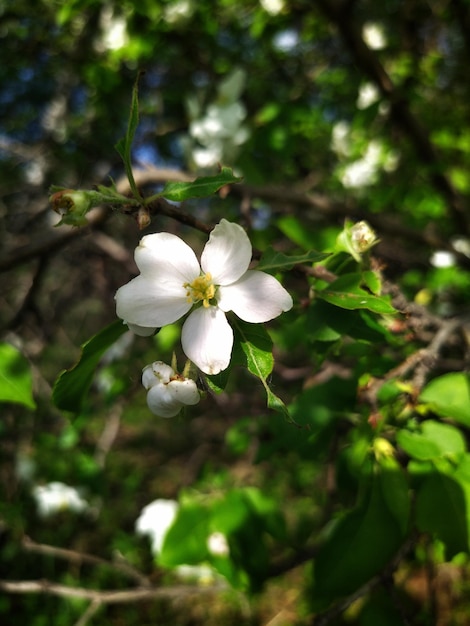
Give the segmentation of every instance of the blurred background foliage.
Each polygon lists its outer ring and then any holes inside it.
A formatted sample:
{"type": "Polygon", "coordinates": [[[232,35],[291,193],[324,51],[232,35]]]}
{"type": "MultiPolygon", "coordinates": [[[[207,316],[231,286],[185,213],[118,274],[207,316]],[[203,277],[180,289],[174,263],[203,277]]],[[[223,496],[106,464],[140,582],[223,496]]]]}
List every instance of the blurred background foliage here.
{"type": "MultiPolygon", "coordinates": [[[[0,111],[1,363],[18,388],[1,387],[0,578],[17,581],[45,579],[78,588],[123,590],[168,585],[175,593],[137,602],[90,604],[90,598],[1,592],[0,617],[3,624],[299,624],[468,624],[468,483],[466,443],[469,425],[467,377],[470,297],[470,114],[470,3],[466,0],[232,0],[52,1],[0,0],[0,111]],[[157,359],[169,362],[179,343],[179,326],[166,327],[151,341],[123,335],[100,363],[88,398],[72,417],[53,406],[50,391],[60,371],[75,364],[82,344],[115,319],[114,292],[136,273],[132,251],[142,235],[133,217],[115,209],[97,210],[86,229],[59,227],[48,202],[50,184],[83,189],[114,180],[123,194],[129,191],[115,143],[125,134],[133,85],[139,71],[140,122],[132,151],[137,181],[144,194],[156,193],[165,181],[215,173],[219,163],[232,167],[244,182],[207,199],[186,202],[181,208],[209,225],[224,217],[247,226],[254,247],[298,254],[309,250],[332,251],[346,219],[369,221],[380,240],[367,261],[402,315],[383,317],[370,310],[347,311],[326,299],[311,299],[311,291],[327,284],[294,269],[282,278],[295,300],[295,308],[268,327],[274,342],[273,390],[287,403],[296,426],[266,409],[259,382],[240,369],[232,372],[225,394],[208,397],[181,417],[165,421],[149,414],[140,382],[141,367],[157,359]],[[134,528],[143,508],[155,499],[178,500],[181,514],[158,564],[153,561],[150,542],[134,528]],[[208,563],[210,581],[188,590],[174,565],[208,563]],[[374,584],[361,600],[328,613],[329,603],[349,595],[382,572],[384,585],[374,584]],[[216,531],[229,537],[229,555],[208,550],[206,540],[216,531]],[[47,509],[40,488],[56,482],[58,508],[47,509]],[[455,373],[422,401],[417,398],[429,379],[455,373]],[[408,524],[407,495],[410,489],[419,494],[418,516],[408,524]],[[385,566],[401,546],[407,547],[394,580],[385,566]],[[437,425],[420,431],[426,402],[431,401],[437,425]],[[373,444],[379,434],[398,449],[396,458],[373,444]],[[445,516],[450,501],[463,525],[456,529],[445,516]],[[359,536],[357,518],[378,535],[359,536]],[[216,570],[236,589],[220,588],[216,570]],[[344,573],[327,578],[339,561],[344,573]],[[342,560],[351,541],[351,562],[342,560]],[[441,417],[452,431],[439,431],[441,417]]],[[[165,230],[181,235],[200,252],[206,239],[188,226],[158,214],[143,233],[165,230]]],[[[330,272],[359,271],[347,254],[326,266],[330,272]]]]}

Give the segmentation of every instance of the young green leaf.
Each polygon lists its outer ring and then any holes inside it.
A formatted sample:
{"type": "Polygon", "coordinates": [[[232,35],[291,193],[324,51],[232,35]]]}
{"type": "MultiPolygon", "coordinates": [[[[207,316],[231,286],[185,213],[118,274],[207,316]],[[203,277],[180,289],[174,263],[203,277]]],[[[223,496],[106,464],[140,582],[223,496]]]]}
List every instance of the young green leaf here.
{"type": "Polygon", "coordinates": [[[118,141],[115,147],[123,160],[130,187],[135,198],[142,199],[136,185],[132,170],[131,155],[131,151],[132,145],[139,120],[138,86],[140,76],[140,72],[133,86],[130,111],[127,129],[125,137],[118,141]]]}
{"type": "Polygon", "coordinates": [[[460,423],[470,427],[470,374],[463,372],[452,372],[433,379],[425,386],[419,397],[419,401],[429,405],[430,409],[440,416],[454,419],[460,423]]]}
{"type": "Polygon", "coordinates": [[[267,396],[267,403],[268,407],[277,412],[281,413],[290,421],[292,421],[288,409],[282,400],[271,391],[267,380],[273,370],[274,360],[272,353],[272,341],[264,326],[259,324],[249,324],[237,319],[233,321],[235,333],[235,342],[239,344],[244,357],[244,364],[251,373],[260,379],[265,389],[267,396]]]}
{"type": "Polygon", "coordinates": [[[61,373],[54,384],[52,396],[53,401],[59,409],[74,412],[80,411],[86,395],[93,379],[95,370],[105,351],[114,344],[117,339],[129,329],[121,320],[117,320],[92,337],[92,338],[82,345],[82,353],[80,359],[72,368],[61,373]]]}
{"type": "Polygon", "coordinates": [[[270,272],[274,271],[291,270],[295,265],[302,264],[310,264],[318,262],[330,256],[329,253],[323,253],[312,250],[304,254],[298,255],[291,255],[289,256],[277,251],[270,247],[268,247],[263,253],[261,259],[255,269],[270,272]]]}
{"type": "Polygon", "coordinates": [[[219,173],[213,176],[200,177],[192,182],[171,182],[167,183],[161,192],[151,198],[159,197],[163,197],[168,200],[178,202],[193,198],[198,198],[207,197],[214,194],[222,187],[228,184],[238,183],[243,179],[235,176],[230,168],[223,167],[219,173]]]}
{"type": "Polygon", "coordinates": [[[3,342],[0,346],[0,402],[11,402],[21,404],[33,410],[36,405],[32,395],[32,380],[30,367],[28,362],[18,349],[11,345],[3,342]]]}
{"type": "Polygon", "coordinates": [[[372,294],[362,287],[362,275],[359,273],[349,273],[344,275],[337,279],[322,290],[316,292],[316,296],[326,301],[339,307],[352,310],[359,309],[366,309],[378,314],[392,314],[397,312],[390,302],[388,296],[377,296],[372,294]]]}

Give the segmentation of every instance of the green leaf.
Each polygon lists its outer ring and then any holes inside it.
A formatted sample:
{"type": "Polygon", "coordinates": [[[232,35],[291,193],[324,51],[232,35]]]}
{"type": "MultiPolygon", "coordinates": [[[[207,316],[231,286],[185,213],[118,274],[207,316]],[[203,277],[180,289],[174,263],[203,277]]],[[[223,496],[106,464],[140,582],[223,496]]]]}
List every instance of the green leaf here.
{"type": "Polygon", "coordinates": [[[378,470],[377,478],[379,482],[384,500],[390,512],[395,518],[403,535],[408,531],[408,527],[410,514],[410,500],[408,480],[404,470],[394,457],[382,457],[378,462],[378,470]]]}
{"type": "Polygon", "coordinates": [[[412,432],[403,429],[397,433],[397,443],[411,458],[423,461],[464,454],[466,450],[466,446],[464,438],[461,432],[456,428],[450,425],[441,423],[431,420],[426,420],[421,427],[421,432],[412,432]]]}
{"type": "Polygon", "coordinates": [[[133,87],[130,111],[126,135],[124,138],[118,141],[115,147],[123,160],[130,187],[133,193],[134,197],[140,200],[141,196],[139,192],[133,176],[131,158],[131,151],[132,145],[139,120],[138,86],[138,84],[141,74],[139,73],[133,87]]]}
{"type": "Polygon", "coordinates": [[[166,567],[172,567],[183,564],[197,564],[207,559],[208,555],[207,540],[209,533],[209,525],[210,517],[207,508],[197,503],[186,503],[181,506],[173,523],[166,533],[158,560],[159,565],[166,567]]]}
{"type": "Polygon", "coordinates": [[[470,426],[470,374],[462,372],[452,372],[433,379],[425,386],[419,397],[420,402],[428,404],[431,410],[441,417],[451,418],[467,426],[470,426]]]}
{"type": "Polygon", "coordinates": [[[419,530],[433,534],[445,544],[447,558],[449,559],[459,552],[464,551],[468,552],[469,546],[469,533],[470,521],[469,517],[470,491],[468,480],[462,481],[458,480],[458,473],[451,474],[435,470],[424,478],[416,497],[416,523],[419,530]]]}
{"type": "Polygon", "coordinates": [[[363,276],[359,273],[350,273],[342,276],[331,283],[328,287],[316,292],[316,296],[334,305],[342,308],[351,310],[360,309],[366,309],[379,314],[392,314],[397,312],[390,303],[388,296],[380,297],[372,294],[361,286],[363,276]]]}
{"type": "Polygon", "coordinates": [[[223,167],[219,173],[213,176],[200,177],[192,182],[171,182],[167,183],[161,192],[151,198],[162,197],[172,201],[183,201],[192,198],[198,198],[210,196],[218,191],[222,186],[239,182],[243,179],[235,176],[230,168],[223,167]]]}
{"type": "Polygon", "coordinates": [[[29,408],[34,409],[36,405],[32,395],[32,380],[30,367],[27,360],[18,349],[11,345],[3,342],[0,346],[0,402],[11,402],[24,405],[29,408]]]}
{"type": "Polygon", "coordinates": [[[321,548],[314,563],[315,576],[314,593],[314,601],[321,607],[338,598],[352,593],[378,573],[388,563],[399,548],[404,538],[403,532],[395,517],[391,512],[383,495],[383,487],[377,476],[373,476],[369,491],[362,505],[347,514],[335,525],[325,543],[321,548]]]}
{"type": "Polygon", "coordinates": [[[331,255],[328,253],[323,253],[312,250],[302,255],[292,255],[288,256],[269,247],[264,251],[260,260],[255,269],[269,272],[281,270],[291,270],[295,265],[302,264],[313,264],[326,258],[331,255]]]}
{"type": "Polygon", "coordinates": [[[272,353],[272,341],[264,326],[260,324],[251,324],[243,322],[237,318],[232,322],[235,332],[235,342],[240,345],[244,358],[244,364],[251,373],[260,379],[265,389],[267,397],[267,404],[270,409],[281,413],[290,421],[292,421],[288,409],[282,400],[272,392],[267,381],[272,371],[274,363],[274,359],[272,353]]]}
{"type": "Polygon", "coordinates": [[[384,336],[388,331],[375,320],[367,311],[363,310],[352,311],[335,306],[323,300],[316,300],[312,302],[307,312],[308,324],[308,335],[312,340],[326,342],[335,341],[343,337],[348,336],[361,341],[374,342],[383,341],[384,336]]]}
{"type": "Polygon", "coordinates": [[[121,320],[117,320],[102,330],[82,345],[82,354],[77,364],[70,369],[62,372],[57,379],[54,385],[52,396],[53,401],[59,409],[74,412],[79,412],[83,404],[87,392],[92,382],[95,370],[104,352],[123,334],[129,329],[121,320]]]}

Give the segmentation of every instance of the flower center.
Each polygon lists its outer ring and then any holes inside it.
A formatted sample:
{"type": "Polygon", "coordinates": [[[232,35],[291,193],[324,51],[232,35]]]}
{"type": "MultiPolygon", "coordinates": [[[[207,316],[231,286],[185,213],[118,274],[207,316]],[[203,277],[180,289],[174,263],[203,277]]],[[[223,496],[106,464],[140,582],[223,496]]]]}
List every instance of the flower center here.
{"type": "Polygon", "coordinates": [[[207,308],[210,306],[210,302],[215,296],[216,288],[212,281],[212,277],[209,272],[194,279],[192,283],[184,283],[184,287],[186,290],[186,296],[188,302],[196,303],[202,301],[204,307],[207,308]]]}

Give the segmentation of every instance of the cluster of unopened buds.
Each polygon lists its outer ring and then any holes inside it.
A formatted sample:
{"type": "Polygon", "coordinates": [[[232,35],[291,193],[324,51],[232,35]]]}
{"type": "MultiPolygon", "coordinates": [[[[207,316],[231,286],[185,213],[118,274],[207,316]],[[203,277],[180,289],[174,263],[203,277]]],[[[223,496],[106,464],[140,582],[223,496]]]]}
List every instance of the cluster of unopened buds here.
{"type": "Polygon", "coordinates": [[[200,399],[200,394],[195,381],[187,377],[183,374],[179,374],[169,365],[161,361],[157,361],[146,366],[143,371],[142,376],[142,383],[147,392],[147,404],[152,413],[161,417],[168,418],[176,416],[184,406],[193,405],[197,404],[200,399]]]}

